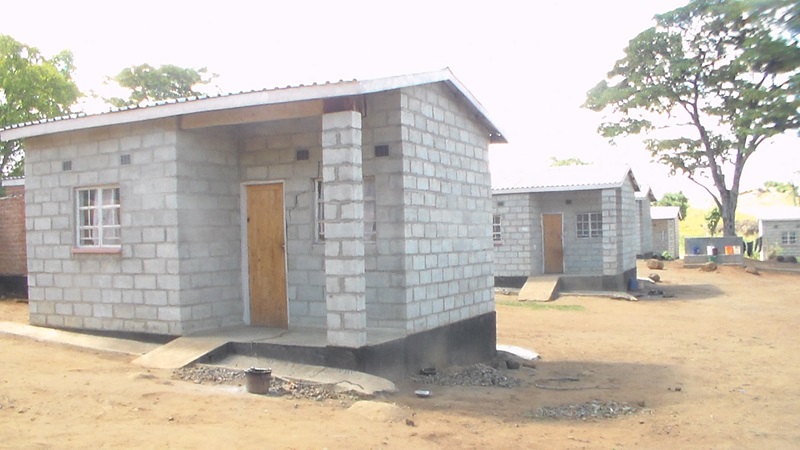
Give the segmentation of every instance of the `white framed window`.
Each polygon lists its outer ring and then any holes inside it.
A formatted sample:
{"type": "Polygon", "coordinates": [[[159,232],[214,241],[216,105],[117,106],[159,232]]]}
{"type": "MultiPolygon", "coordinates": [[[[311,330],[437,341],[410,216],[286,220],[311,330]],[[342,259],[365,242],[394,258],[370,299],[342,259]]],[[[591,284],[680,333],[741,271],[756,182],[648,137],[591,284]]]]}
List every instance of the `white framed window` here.
{"type": "Polygon", "coordinates": [[[781,244],[784,245],[793,245],[797,243],[797,239],[796,232],[794,231],[783,231],[781,235],[781,244]]]}
{"type": "MultiPolygon", "coordinates": [[[[376,208],[377,200],[375,180],[375,176],[367,176],[363,178],[363,197],[364,219],[364,240],[368,242],[375,242],[377,233],[377,219],[376,208]]],[[[324,198],[323,183],[322,179],[315,179],[315,219],[316,241],[322,243],[325,239],[325,221],[324,198]]]]}
{"type": "Polygon", "coordinates": [[[578,213],[577,218],[577,238],[589,238],[602,237],[602,212],[591,212],[589,213],[578,213]]]}
{"type": "Polygon", "coordinates": [[[492,232],[493,241],[496,243],[502,242],[502,230],[501,215],[493,215],[492,232]]]}
{"type": "Polygon", "coordinates": [[[121,207],[119,187],[115,186],[83,188],[76,190],[76,246],[80,248],[98,248],[105,247],[118,248],[121,244],[120,208],[121,207]]]}

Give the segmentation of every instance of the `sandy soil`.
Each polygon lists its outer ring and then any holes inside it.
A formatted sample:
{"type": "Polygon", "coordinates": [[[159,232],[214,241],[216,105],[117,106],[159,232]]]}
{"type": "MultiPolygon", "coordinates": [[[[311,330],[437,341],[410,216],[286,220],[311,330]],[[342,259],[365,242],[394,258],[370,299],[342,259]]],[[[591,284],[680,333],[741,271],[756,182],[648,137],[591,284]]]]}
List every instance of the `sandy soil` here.
{"type": "MultiPolygon", "coordinates": [[[[663,280],[657,288],[674,297],[631,302],[601,298],[562,297],[550,305],[577,305],[583,309],[536,309],[519,306],[513,297],[498,296],[498,342],[532,348],[543,356],[535,367],[504,372],[524,381],[518,388],[428,386],[433,396],[421,400],[411,393],[420,385],[407,380],[398,382],[402,393],[366,401],[289,399],[247,394],[241,386],[195,384],[173,379],[169,371],[145,370],[129,363],[132,358],[89,351],[0,335],[0,448],[593,448],[799,448],[800,440],[800,388],[797,381],[800,341],[800,274],[767,272],[752,276],[740,268],[724,267],[712,274],[683,267],[679,261],[658,272],[663,280]],[[587,403],[632,405],[637,411],[611,418],[541,419],[536,411],[587,403]]],[[[26,321],[26,304],[0,300],[0,320],[26,321]]],[[[644,268],[639,275],[654,272],[644,268]]]]}

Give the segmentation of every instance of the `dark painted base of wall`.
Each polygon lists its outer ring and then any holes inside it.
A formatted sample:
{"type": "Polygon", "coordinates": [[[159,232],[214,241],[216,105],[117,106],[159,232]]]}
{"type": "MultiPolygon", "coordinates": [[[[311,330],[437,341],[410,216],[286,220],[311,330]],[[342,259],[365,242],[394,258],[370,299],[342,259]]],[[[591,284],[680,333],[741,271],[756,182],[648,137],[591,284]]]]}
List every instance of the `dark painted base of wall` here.
{"type": "Polygon", "coordinates": [[[0,275],[0,297],[15,298],[27,298],[28,294],[28,290],[27,275],[0,275]]]}
{"type": "Polygon", "coordinates": [[[593,290],[614,291],[627,291],[630,285],[630,280],[637,278],[637,272],[635,268],[629,270],[617,275],[601,276],[577,276],[565,275],[560,278],[560,291],[564,292],[593,290]]]}
{"type": "Polygon", "coordinates": [[[527,281],[528,277],[524,276],[495,276],[494,279],[494,286],[497,287],[508,288],[521,289],[527,281]]]}
{"type": "Polygon", "coordinates": [[[204,363],[213,363],[222,359],[227,355],[234,354],[278,359],[293,362],[360,371],[392,379],[399,379],[411,374],[418,373],[420,369],[428,367],[443,368],[452,365],[465,365],[488,361],[496,356],[496,314],[493,312],[449,325],[407,336],[407,337],[377,345],[358,348],[289,346],[264,343],[230,343],[207,355],[197,362],[204,363]]]}

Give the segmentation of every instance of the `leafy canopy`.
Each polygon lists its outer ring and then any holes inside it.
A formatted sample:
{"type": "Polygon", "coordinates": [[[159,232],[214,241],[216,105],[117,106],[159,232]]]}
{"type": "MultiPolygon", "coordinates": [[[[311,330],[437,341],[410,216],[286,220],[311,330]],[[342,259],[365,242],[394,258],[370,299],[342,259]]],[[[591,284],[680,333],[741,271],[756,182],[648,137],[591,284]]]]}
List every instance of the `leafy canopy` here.
{"type": "Polygon", "coordinates": [[[669,193],[665,193],[660,200],[655,203],[656,206],[675,206],[679,207],[680,213],[680,220],[684,220],[686,218],[688,211],[689,201],[682,191],[676,193],[673,192],[669,193]]]}
{"type": "MultiPolygon", "coordinates": [[[[68,115],[71,107],[81,94],[72,77],[74,69],[72,53],[68,51],[63,51],[49,59],[43,56],[38,49],[21,43],[6,35],[0,35],[0,128],[26,122],[68,115]]],[[[0,177],[23,175],[24,152],[20,141],[0,142],[0,177]]]]}
{"type": "Polygon", "coordinates": [[[549,158],[551,168],[552,167],[569,166],[589,165],[590,164],[576,157],[573,157],[562,159],[553,156],[549,158]]]}
{"type": "Polygon", "coordinates": [[[684,7],[656,16],[656,25],[632,39],[625,51],[625,57],[617,62],[607,77],[588,92],[584,107],[607,113],[598,131],[612,142],[619,137],[647,132],[646,146],[653,158],[700,185],[710,194],[721,211],[725,236],[734,234],[734,219],[742,171],[747,160],[763,142],[776,135],[800,128],[800,48],[798,44],[800,0],[694,0],[684,7]]]}
{"type": "Polygon", "coordinates": [[[203,94],[195,90],[196,86],[210,83],[216,75],[207,76],[207,68],[196,69],[179,67],[174,65],[163,65],[157,68],[147,64],[141,64],[124,69],[110,80],[130,91],[129,98],[125,99],[116,97],[106,99],[106,101],[116,107],[137,106],[164,100],[199,96],[203,94]]]}

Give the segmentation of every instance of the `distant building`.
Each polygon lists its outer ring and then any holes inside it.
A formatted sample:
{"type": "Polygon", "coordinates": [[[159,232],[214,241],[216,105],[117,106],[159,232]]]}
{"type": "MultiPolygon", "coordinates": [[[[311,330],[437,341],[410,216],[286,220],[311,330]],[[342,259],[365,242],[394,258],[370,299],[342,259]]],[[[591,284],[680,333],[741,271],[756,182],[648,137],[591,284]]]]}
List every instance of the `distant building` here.
{"type": "Polygon", "coordinates": [[[653,255],[653,243],[651,209],[651,203],[656,201],[655,195],[650,187],[642,187],[640,191],[636,192],[637,214],[637,221],[639,229],[640,243],[636,253],[637,257],[648,258],[653,255]]]}
{"type": "Polygon", "coordinates": [[[25,223],[25,187],[23,178],[0,179],[0,189],[3,193],[0,197],[0,295],[27,296],[27,261],[25,223]]]}
{"type": "Polygon", "coordinates": [[[800,207],[775,207],[762,209],[757,215],[761,243],[759,256],[761,260],[766,260],[771,257],[784,256],[782,257],[792,256],[796,258],[800,257],[800,207]]]}
{"type": "Polygon", "coordinates": [[[680,258],[680,241],[679,222],[681,218],[680,207],[674,206],[652,206],[650,211],[652,226],[652,231],[653,253],[657,255],[662,255],[667,254],[674,258],[680,258]]]}
{"type": "Polygon", "coordinates": [[[641,245],[637,203],[635,196],[639,186],[630,168],[626,166],[602,167],[589,165],[553,167],[493,181],[494,226],[493,230],[495,275],[499,283],[536,275],[551,274],[563,275],[560,284],[564,290],[589,288],[598,289],[626,290],[630,279],[636,279],[636,256],[641,245]]]}

